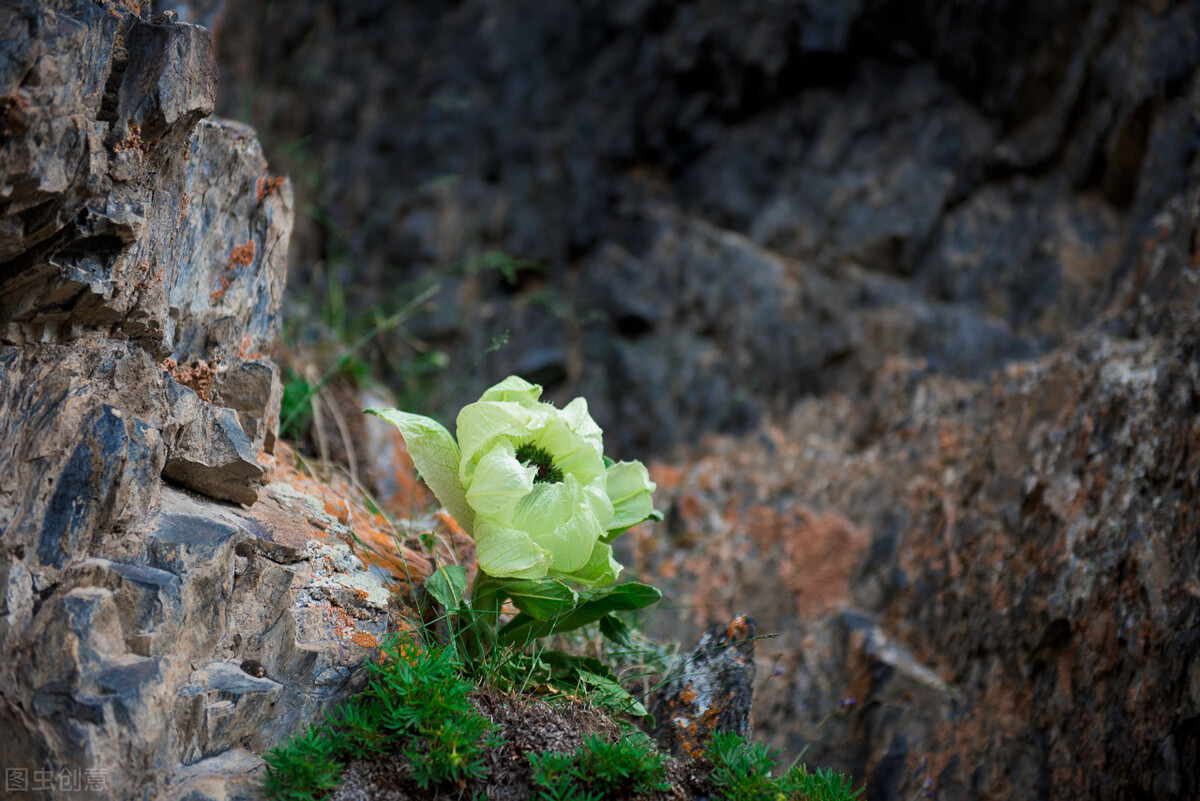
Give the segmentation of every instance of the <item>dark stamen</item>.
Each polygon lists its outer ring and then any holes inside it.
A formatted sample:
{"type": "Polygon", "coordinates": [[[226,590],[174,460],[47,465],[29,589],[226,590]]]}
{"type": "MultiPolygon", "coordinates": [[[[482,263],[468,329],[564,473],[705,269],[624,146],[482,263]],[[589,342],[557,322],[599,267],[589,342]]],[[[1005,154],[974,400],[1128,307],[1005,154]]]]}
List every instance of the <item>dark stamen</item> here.
{"type": "Polygon", "coordinates": [[[544,449],[537,447],[531,442],[523,444],[516,449],[516,458],[523,466],[532,466],[537,468],[537,473],[534,479],[534,483],[559,483],[563,481],[563,475],[562,470],[555,466],[549,453],[544,449]]]}

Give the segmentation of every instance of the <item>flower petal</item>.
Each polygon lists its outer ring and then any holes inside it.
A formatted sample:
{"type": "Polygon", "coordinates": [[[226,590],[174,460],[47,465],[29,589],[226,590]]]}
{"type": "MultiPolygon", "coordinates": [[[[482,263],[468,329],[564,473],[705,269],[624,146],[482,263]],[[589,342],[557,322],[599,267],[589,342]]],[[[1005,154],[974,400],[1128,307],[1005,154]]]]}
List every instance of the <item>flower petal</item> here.
{"type": "Polygon", "coordinates": [[[589,414],[586,399],[580,397],[574,399],[563,408],[561,416],[568,426],[580,436],[592,443],[598,452],[603,453],[602,430],[589,414]]]}
{"type": "Polygon", "coordinates": [[[525,531],[538,538],[553,531],[572,514],[572,494],[567,481],[556,483],[536,483],[532,489],[517,505],[512,518],[512,525],[525,531]]]}
{"type": "Polygon", "coordinates": [[[527,406],[537,403],[543,389],[541,385],[532,384],[517,376],[510,376],[484,392],[478,402],[493,402],[497,401],[514,402],[527,406]]]}
{"type": "Polygon", "coordinates": [[[551,456],[556,466],[565,473],[574,474],[581,484],[588,484],[605,473],[602,450],[594,441],[585,438],[574,431],[556,415],[550,419],[536,440],[536,444],[546,450],[551,456]]]}
{"type": "Polygon", "coordinates": [[[513,525],[528,533],[532,540],[552,554],[554,569],[565,572],[576,570],[587,562],[595,543],[604,532],[584,495],[582,488],[573,476],[568,475],[562,483],[540,484],[519,504],[513,519],[513,525]]]}
{"type": "Polygon", "coordinates": [[[613,504],[614,516],[607,526],[609,531],[622,531],[648,518],[653,512],[652,493],[657,487],[649,478],[647,470],[641,462],[636,461],[630,462],[624,461],[612,465],[607,470],[607,493],[613,504]]]}
{"type": "Polygon", "coordinates": [[[591,507],[601,528],[605,530],[612,528],[612,522],[614,515],[614,506],[606,490],[606,478],[602,477],[587,485],[583,489],[585,499],[591,507]]]}
{"type": "Polygon", "coordinates": [[[537,468],[522,465],[516,458],[514,446],[507,439],[502,439],[481,457],[466,490],[466,501],[473,509],[477,519],[486,518],[490,522],[507,526],[512,524],[513,513],[519,502],[533,490],[537,468]]]}
{"type": "Polygon", "coordinates": [[[489,576],[529,579],[545,577],[552,560],[550,554],[538,546],[525,532],[481,521],[476,527],[475,538],[479,569],[489,576]]]}
{"type": "Polygon", "coordinates": [[[468,484],[479,460],[486,451],[490,450],[497,439],[506,437],[517,442],[532,438],[542,430],[546,423],[544,415],[514,402],[477,402],[462,408],[457,419],[457,429],[461,454],[459,477],[462,484],[468,484]]]}
{"type": "Polygon", "coordinates": [[[459,475],[460,450],[454,439],[447,430],[436,421],[430,418],[393,409],[368,409],[367,413],[379,416],[396,426],[403,437],[409,453],[417,469],[438,500],[469,535],[472,531],[474,522],[474,512],[467,503],[459,475]]]}
{"type": "Polygon", "coordinates": [[[551,568],[548,575],[589,587],[597,587],[610,585],[616,581],[622,571],[622,566],[615,560],[611,546],[601,541],[597,541],[586,563],[576,570],[568,573],[551,568]]]}

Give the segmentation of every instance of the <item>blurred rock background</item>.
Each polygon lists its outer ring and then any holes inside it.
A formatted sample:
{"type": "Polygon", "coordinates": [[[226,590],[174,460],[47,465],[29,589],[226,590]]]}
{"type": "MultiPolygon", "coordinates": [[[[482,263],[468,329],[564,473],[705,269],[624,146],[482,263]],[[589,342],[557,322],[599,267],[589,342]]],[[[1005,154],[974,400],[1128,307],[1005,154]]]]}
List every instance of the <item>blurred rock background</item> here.
{"type": "Polygon", "coordinates": [[[759,728],[771,742],[869,781],[867,798],[1188,798],[1200,795],[1200,548],[1194,504],[1200,458],[1197,277],[1200,3],[1163,0],[846,0],[491,2],[198,2],[176,4],[182,17],[212,27],[221,71],[220,111],[258,127],[275,169],[291,174],[299,211],[291,252],[291,347],[355,353],[354,366],[387,376],[406,404],[446,416],[511,371],[546,385],[552,399],[584,394],[617,456],[655,458],[668,524],[643,538],[631,560],[672,587],[679,618],[663,631],[742,611],[781,636],[760,646],[759,728]]]}

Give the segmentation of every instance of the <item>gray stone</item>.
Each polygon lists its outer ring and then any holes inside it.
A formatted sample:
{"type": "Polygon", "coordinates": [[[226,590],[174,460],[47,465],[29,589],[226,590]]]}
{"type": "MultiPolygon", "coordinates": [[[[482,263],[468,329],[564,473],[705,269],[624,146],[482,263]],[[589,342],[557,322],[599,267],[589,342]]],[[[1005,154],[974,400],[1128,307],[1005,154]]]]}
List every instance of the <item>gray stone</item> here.
{"type": "Polygon", "coordinates": [[[653,735],[660,748],[683,760],[703,758],[716,732],[732,733],[750,739],[754,732],[751,712],[755,674],[755,642],[757,627],[753,619],[741,614],[723,628],[715,627],[704,633],[694,647],[675,661],[656,693],[651,711],[656,723],[653,735]]]}
{"type": "Polygon", "coordinates": [[[315,570],[305,544],[328,535],[308,522],[313,512],[286,484],[263,490],[259,450],[274,448],[280,394],[278,368],[269,360],[278,332],[292,210],[289,183],[271,178],[253,130],[235,123],[201,119],[213,109],[217,72],[208,31],[164,17],[148,20],[125,3],[56,0],[8,3],[0,14],[0,191],[0,561],[0,765],[93,778],[100,789],[56,784],[56,794],[85,798],[258,798],[259,756],[347,692],[349,677],[387,627],[386,590],[356,562],[315,570]],[[338,604],[314,600],[308,588],[319,583],[338,604]],[[252,677],[237,666],[254,660],[266,674],[252,677]]]}
{"type": "Polygon", "coordinates": [[[212,497],[250,505],[257,500],[256,486],[264,474],[249,439],[238,423],[236,414],[232,409],[214,406],[200,399],[194,391],[168,378],[166,387],[168,403],[173,413],[166,430],[168,453],[162,477],[212,497]]]}
{"type": "MultiPolygon", "coordinates": [[[[890,357],[926,359],[935,371],[976,379],[1005,364],[1047,353],[1094,319],[1121,277],[1128,274],[1162,204],[1190,181],[1200,18],[1193,3],[919,1],[750,3],[627,0],[534,11],[522,4],[395,8],[368,4],[352,15],[327,0],[299,12],[258,0],[226,8],[217,43],[226,83],[222,106],[270,126],[282,142],[307,138],[295,166],[323,176],[299,190],[352,237],[335,241],[315,219],[298,220],[295,278],[317,298],[330,275],[365,291],[346,297],[363,314],[403,280],[439,275],[438,308],[409,329],[458,365],[480,367],[441,407],[456,409],[510,371],[544,377],[553,400],[587,394],[618,456],[662,453],[705,432],[736,430],[810,395],[858,391],[890,357]],[[771,315],[735,281],[759,277],[742,259],[730,259],[703,307],[691,291],[675,291],[683,258],[710,244],[714,231],[737,235],[786,266],[774,289],[802,300],[771,315]],[[513,284],[492,272],[470,272],[493,249],[538,262],[513,284]],[[674,226],[675,244],[661,242],[664,207],[687,224],[674,226]],[[479,358],[507,328],[509,345],[479,358]],[[256,30],[272,30],[276,46],[260,46],[256,30]],[[736,363],[743,346],[754,374],[736,363]]],[[[221,19],[218,3],[185,3],[192,18],[221,19]]],[[[448,395],[463,371],[450,368],[438,389],[448,395]]]]}

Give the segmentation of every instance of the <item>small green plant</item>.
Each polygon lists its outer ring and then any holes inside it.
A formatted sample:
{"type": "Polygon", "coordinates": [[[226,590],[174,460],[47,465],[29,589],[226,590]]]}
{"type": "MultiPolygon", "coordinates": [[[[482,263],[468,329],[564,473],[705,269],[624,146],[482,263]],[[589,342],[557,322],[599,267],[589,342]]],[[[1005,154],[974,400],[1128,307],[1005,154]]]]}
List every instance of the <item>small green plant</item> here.
{"type": "Polygon", "coordinates": [[[541,788],[540,798],[546,801],[599,801],[598,794],[585,790],[581,785],[577,764],[577,753],[548,752],[543,754],[531,754],[529,758],[534,784],[541,788]]]}
{"type": "Polygon", "coordinates": [[[268,797],[288,801],[315,801],[337,786],[343,765],[336,757],[336,747],[319,726],[313,726],[302,734],[296,734],[264,756],[266,770],[263,788],[268,797]]]}
{"type": "Polygon", "coordinates": [[[862,793],[862,789],[851,792],[848,778],[827,768],[810,774],[803,764],[796,765],[779,777],[773,775],[778,754],[760,742],[749,742],[739,735],[726,732],[716,732],[707,752],[712,766],[711,781],[714,788],[714,797],[726,801],[789,801],[793,799],[805,801],[854,801],[862,793]]]}
{"type": "Polygon", "coordinates": [[[475,272],[492,270],[500,274],[508,285],[512,286],[516,285],[522,272],[544,273],[546,269],[545,265],[533,259],[521,258],[505,252],[496,250],[490,250],[485,252],[480,256],[466,260],[465,264],[467,272],[475,272]]]}
{"type": "Polygon", "coordinates": [[[620,644],[628,644],[628,628],[614,613],[642,609],[662,597],[657,588],[635,582],[614,584],[623,567],[614,559],[611,542],[629,528],[649,518],[662,519],[652,506],[653,483],[641,462],[612,462],[603,455],[602,431],[588,413],[586,401],[578,397],[561,410],[538,400],[543,388],[513,375],[484,392],[479,401],[463,408],[457,417],[457,438],[431,418],[394,409],[368,410],[397,426],[423,479],[446,509],[475,541],[479,568],[467,600],[466,571],[455,565],[440,567],[425,585],[452,618],[453,643],[465,664],[477,671],[491,664],[493,682],[504,673],[537,676],[566,692],[578,689],[630,707],[631,714],[644,714],[600,661],[552,651],[520,654],[533,641],[596,623],[602,635],[620,644]],[[507,599],[519,612],[500,629],[500,614],[507,599]]]}
{"type": "Polygon", "coordinates": [[[327,714],[325,721],[292,738],[266,755],[265,793],[272,798],[302,801],[319,798],[337,784],[342,767],[349,761],[397,750],[405,759],[411,779],[422,789],[483,778],[487,772],[482,748],[498,744],[493,735],[494,726],[476,712],[468,696],[474,686],[461,677],[451,650],[432,648],[423,651],[412,639],[392,638],[382,646],[379,660],[365,663],[371,677],[365,691],[327,714]]]}
{"type": "Polygon", "coordinates": [[[529,756],[535,784],[542,789],[540,797],[546,801],[599,801],[610,798],[622,798],[670,788],[665,777],[664,757],[645,741],[637,739],[621,739],[611,743],[594,734],[584,739],[584,744],[573,753],[550,753],[529,756]]]}
{"type": "Polygon", "coordinates": [[[313,417],[311,399],[315,393],[311,384],[300,374],[288,366],[283,372],[279,436],[290,441],[297,441],[311,424],[313,417]]]}

